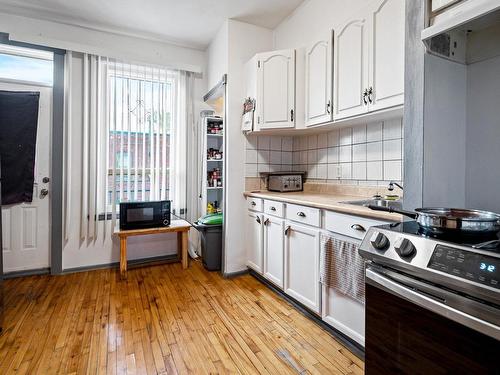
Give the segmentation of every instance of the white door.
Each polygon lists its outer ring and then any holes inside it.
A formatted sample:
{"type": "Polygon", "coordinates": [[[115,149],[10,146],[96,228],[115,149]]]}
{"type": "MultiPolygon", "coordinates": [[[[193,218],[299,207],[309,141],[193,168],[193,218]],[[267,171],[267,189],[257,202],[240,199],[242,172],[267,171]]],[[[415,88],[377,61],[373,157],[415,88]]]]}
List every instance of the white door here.
{"type": "Polygon", "coordinates": [[[306,126],[311,126],[332,121],[332,92],[333,88],[332,75],[333,68],[332,53],[332,32],[325,38],[315,42],[306,52],[306,126]]]}
{"type": "Polygon", "coordinates": [[[285,292],[313,311],[319,314],[321,305],[320,300],[319,260],[319,230],[312,228],[287,222],[285,232],[285,292]]]}
{"type": "Polygon", "coordinates": [[[369,65],[370,71],[370,81],[369,90],[371,94],[369,98],[370,104],[369,103],[370,111],[374,111],[404,104],[404,63],[405,31],[405,2],[400,0],[380,0],[375,3],[376,6],[371,13],[370,26],[372,36],[370,46],[370,61],[369,65]]]}
{"type": "Polygon", "coordinates": [[[246,238],[245,242],[247,257],[247,266],[259,273],[262,273],[263,254],[262,233],[263,235],[262,216],[263,215],[250,211],[247,212],[246,234],[246,238]]]}
{"type": "Polygon", "coordinates": [[[40,92],[39,114],[37,135],[35,165],[34,190],[32,203],[26,203],[2,206],[3,270],[8,272],[46,268],[50,267],[49,244],[49,226],[50,222],[49,209],[50,194],[43,196],[42,189],[49,189],[50,182],[45,184],[42,178],[50,178],[50,157],[52,106],[52,88],[48,87],[25,85],[13,83],[0,83],[0,90],[19,91],[33,91],[40,92]]]}
{"type": "Polygon", "coordinates": [[[334,62],[335,60],[334,94],[335,106],[334,110],[336,120],[365,113],[368,111],[368,102],[366,98],[363,94],[368,87],[368,55],[369,51],[368,44],[368,35],[367,20],[364,16],[363,18],[351,21],[341,28],[335,36],[335,45],[334,62]]]}
{"type": "Polygon", "coordinates": [[[281,50],[258,54],[258,95],[256,107],[258,113],[257,118],[257,125],[259,129],[293,128],[295,123],[295,50],[281,50]]]}
{"type": "Polygon", "coordinates": [[[284,220],[270,216],[264,216],[264,277],[282,289],[283,289],[283,267],[284,259],[283,255],[284,249],[284,220]]]}

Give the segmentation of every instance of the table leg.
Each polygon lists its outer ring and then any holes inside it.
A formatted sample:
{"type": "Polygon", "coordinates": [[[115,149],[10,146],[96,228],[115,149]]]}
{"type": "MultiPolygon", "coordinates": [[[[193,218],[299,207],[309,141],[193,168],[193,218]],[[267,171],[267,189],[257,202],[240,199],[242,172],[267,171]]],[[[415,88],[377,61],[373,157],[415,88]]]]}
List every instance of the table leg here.
{"type": "Polygon", "coordinates": [[[182,265],[183,269],[189,268],[188,267],[188,231],[183,231],[182,234],[182,265]]]}
{"type": "Polygon", "coordinates": [[[120,240],[120,274],[122,278],[126,278],[127,268],[127,238],[125,237],[121,237],[120,240]]]}
{"type": "Polygon", "coordinates": [[[182,240],[182,232],[177,232],[177,261],[181,261],[181,263],[183,258],[182,247],[183,247],[182,240]]]}

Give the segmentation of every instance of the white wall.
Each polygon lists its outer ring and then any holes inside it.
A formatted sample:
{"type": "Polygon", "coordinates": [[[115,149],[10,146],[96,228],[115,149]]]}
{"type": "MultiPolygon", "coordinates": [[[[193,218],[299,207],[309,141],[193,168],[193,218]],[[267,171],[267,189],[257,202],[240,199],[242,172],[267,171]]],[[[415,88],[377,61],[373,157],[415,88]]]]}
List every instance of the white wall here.
{"type": "MultiPolygon", "coordinates": [[[[4,14],[0,13],[0,32],[10,33],[10,39],[58,48],[93,53],[139,63],[153,64],[199,72],[199,76],[195,81],[195,114],[205,107],[201,97],[207,92],[206,74],[203,74],[206,66],[206,53],[202,51],[161,42],[93,30],[46,21],[4,14]]],[[[119,261],[119,242],[111,237],[110,223],[107,223],[106,236],[103,235],[104,223],[100,222],[98,240],[90,242],[81,242],[79,236],[81,177],[82,163],[81,159],[82,119],[81,112],[82,98],[77,94],[82,92],[82,54],[75,54],[73,61],[73,138],[73,148],[71,157],[72,173],[72,184],[70,190],[70,199],[72,203],[71,216],[71,226],[69,238],[63,249],[63,269],[109,264],[119,261]]],[[[177,251],[177,243],[175,235],[130,238],[127,259],[134,259],[173,254],[177,251]]]]}
{"type": "Polygon", "coordinates": [[[228,68],[228,20],[221,27],[207,49],[207,76],[208,90],[215,86],[221,79],[224,74],[227,74],[228,68]]]}
{"type": "Polygon", "coordinates": [[[246,256],[243,242],[245,226],[245,200],[242,193],[245,189],[245,138],[241,130],[241,119],[242,107],[245,93],[244,65],[255,53],[272,50],[272,31],[264,28],[233,20],[228,20],[228,62],[227,69],[228,79],[227,83],[226,124],[226,167],[230,174],[230,178],[226,184],[225,220],[226,224],[225,241],[225,273],[231,273],[245,270],[246,256]]]}
{"type": "Polygon", "coordinates": [[[465,181],[466,109],[466,83],[467,67],[463,65],[430,55],[425,55],[425,89],[424,122],[423,206],[461,207],[465,206],[465,181]]]}
{"type": "Polygon", "coordinates": [[[467,105],[466,186],[466,207],[494,211],[500,213],[500,198],[498,193],[500,184],[500,89],[500,57],[472,64],[468,66],[467,99],[467,105]]]}

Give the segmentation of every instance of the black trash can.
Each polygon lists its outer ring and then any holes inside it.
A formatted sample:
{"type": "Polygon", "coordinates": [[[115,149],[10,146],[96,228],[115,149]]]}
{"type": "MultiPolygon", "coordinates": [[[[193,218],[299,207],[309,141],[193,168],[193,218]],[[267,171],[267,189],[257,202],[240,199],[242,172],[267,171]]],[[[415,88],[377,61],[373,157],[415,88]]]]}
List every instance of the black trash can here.
{"type": "Polygon", "coordinates": [[[222,224],[203,224],[198,221],[193,223],[193,226],[197,229],[200,234],[201,241],[202,261],[205,268],[209,271],[217,271],[221,270],[222,258],[222,224]]]}

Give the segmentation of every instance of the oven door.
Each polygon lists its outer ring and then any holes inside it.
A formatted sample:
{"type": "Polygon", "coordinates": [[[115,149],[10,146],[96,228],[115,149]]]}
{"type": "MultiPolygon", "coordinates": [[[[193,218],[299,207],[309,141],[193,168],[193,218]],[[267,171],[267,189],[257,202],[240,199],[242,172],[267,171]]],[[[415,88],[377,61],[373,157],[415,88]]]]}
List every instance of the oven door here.
{"type": "Polygon", "coordinates": [[[477,315],[486,317],[485,313],[494,320],[500,319],[500,310],[468,298],[383,268],[369,265],[366,270],[366,325],[365,348],[365,375],[410,374],[500,374],[498,359],[500,352],[500,326],[477,317],[477,315]],[[449,305],[466,306],[471,311],[478,312],[474,316],[449,305]]]}
{"type": "Polygon", "coordinates": [[[149,228],[161,226],[162,220],[161,202],[145,202],[143,203],[138,203],[122,204],[120,208],[120,229],[134,229],[149,228]]]}

